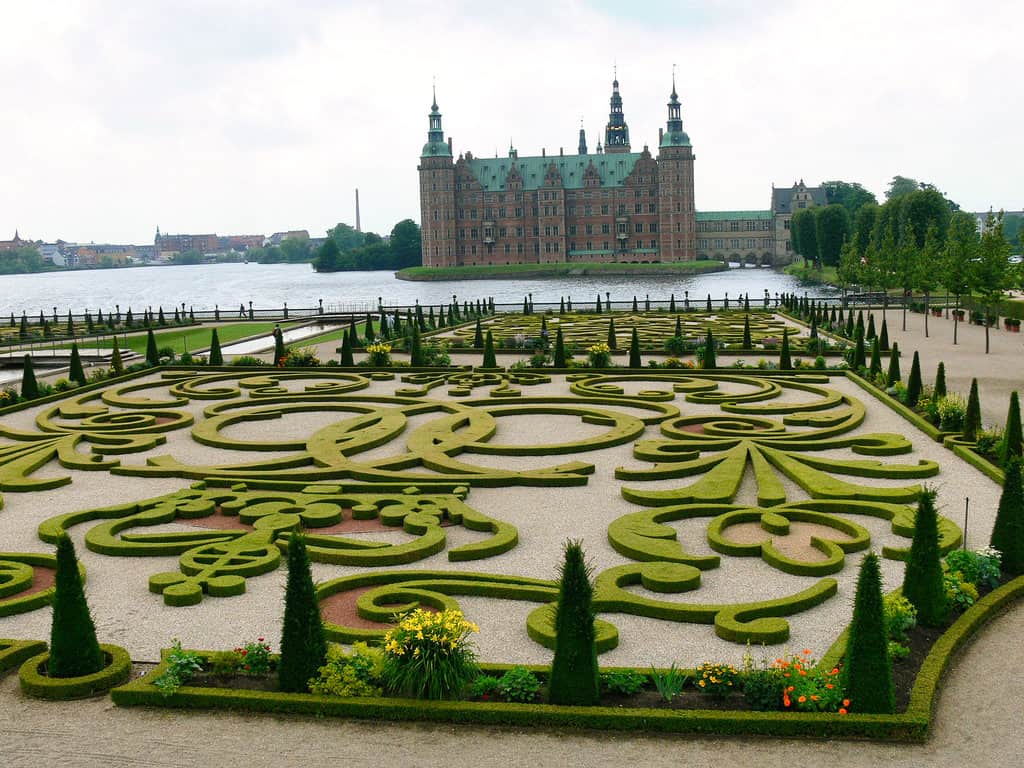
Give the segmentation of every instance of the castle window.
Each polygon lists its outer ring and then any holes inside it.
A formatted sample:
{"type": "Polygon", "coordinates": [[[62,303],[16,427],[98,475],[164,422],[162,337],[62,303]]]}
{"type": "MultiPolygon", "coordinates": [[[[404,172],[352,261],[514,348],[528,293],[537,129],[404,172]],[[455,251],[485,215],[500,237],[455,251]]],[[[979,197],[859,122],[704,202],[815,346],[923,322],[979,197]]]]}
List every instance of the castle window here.
{"type": "Polygon", "coordinates": [[[636,203],[634,207],[634,214],[638,214],[642,213],[642,203],[636,203]]]}
{"type": "Polygon", "coordinates": [[[626,213],[626,206],[623,204],[619,204],[618,207],[618,214],[622,215],[626,213]]]}
{"type": "Polygon", "coordinates": [[[539,231],[539,226],[534,226],[533,229],[533,236],[535,237],[539,236],[540,232],[539,231]]]}
{"type": "Polygon", "coordinates": [[[504,253],[508,256],[511,252],[511,244],[507,243],[504,246],[504,253]]]}
{"type": "Polygon", "coordinates": [[[656,222],[651,222],[649,225],[649,231],[652,233],[656,233],[658,230],[658,223],[656,222]]]}
{"type": "Polygon", "coordinates": [[[556,238],[559,234],[559,228],[556,224],[553,228],[553,233],[556,238]]]}
{"type": "Polygon", "coordinates": [[[551,235],[551,227],[546,225],[545,230],[545,236],[550,237],[551,235]]]}
{"type": "Polygon", "coordinates": [[[603,242],[603,250],[610,250],[609,243],[610,242],[606,240],[604,241],[603,242]]]}
{"type": "Polygon", "coordinates": [[[475,244],[471,246],[471,254],[475,256],[477,253],[477,248],[475,244]]]}
{"type": "Polygon", "coordinates": [[[732,249],[736,249],[740,248],[740,240],[735,238],[730,240],[730,246],[732,249]]]}
{"type": "Polygon", "coordinates": [[[473,208],[475,209],[471,209],[470,219],[477,219],[477,209],[473,208]]]}
{"type": "Polygon", "coordinates": [[[609,234],[610,230],[610,225],[607,223],[602,223],[601,228],[602,234],[609,234]]]}
{"type": "Polygon", "coordinates": [[[650,248],[654,250],[657,246],[657,242],[654,238],[650,242],[650,248]]]}
{"type": "Polygon", "coordinates": [[[478,238],[479,230],[476,228],[472,228],[471,231],[471,237],[472,239],[476,239],[478,238]]]}
{"type": "Polygon", "coordinates": [[[602,204],[601,209],[602,215],[608,215],[609,213],[609,205],[607,204],[602,204]]]}
{"type": "Polygon", "coordinates": [[[791,225],[790,219],[786,219],[784,222],[784,229],[789,231],[790,227],[790,223],[791,225]]]}
{"type": "Polygon", "coordinates": [[[523,215],[523,208],[519,207],[518,206],[515,210],[515,216],[518,217],[522,217],[523,215]]]}
{"type": "Polygon", "coordinates": [[[501,218],[505,218],[506,216],[506,210],[504,207],[500,207],[499,210],[499,217],[501,218]]]}
{"type": "Polygon", "coordinates": [[[499,230],[499,237],[503,238],[506,237],[507,232],[506,227],[500,227],[499,230]]]}
{"type": "Polygon", "coordinates": [[[740,227],[740,223],[737,221],[733,221],[731,222],[730,223],[730,231],[739,231],[740,227]]]}
{"type": "Polygon", "coordinates": [[[657,204],[654,202],[650,202],[648,205],[648,212],[653,214],[657,212],[657,204]]]}
{"type": "Polygon", "coordinates": [[[636,222],[634,226],[634,231],[637,233],[642,233],[643,231],[643,226],[642,222],[636,222]]]}
{"type": "Polygon", "coordinates": [[[590,204],[586,204],[584,208],[585,217],[586,216],[591,216],[592,214],[592,207],[590,204]]]}
{"type": "Polygon", "coordinates": [[[642,197],[642,190],[638,189],[634,189],[634,198],[638,199],[642,197]]]}
{"type": "Polygon", "coordinates": [[[714,248],[720,250],[724,248],[724,240],[722,239],[715,239],[714,242],[714,248]]]}
{"type": "Polygon", "coordinates": [[[521,242],[517,244],[517,253],[519,254],[523,254],[524,252],[524,246],[521,242]]]}
{"type": "Polygon", "coordinates": [[[577,225],[571,223],[568,227],[568,233],[571,237],[572,236],[576,235],[577,231],[577,225]]]}
{"type": "Polygon", "coordinates": [[[516,229],[516,235],[518,238],[522,238],[524,230],[522,226],[517,226],[516,229]]]}
{"type": "Polygon", "coordinates": [[[576,215],[576,211],[575,206],[569,206],[567,209],[567,216],[573,217],[576,215]]]}
{"type": "Polygon", "coordinates": [[[798,208],[802,208],[800,209],[806,208],[806,202],[804,201],[800,201],[798,204],[798,208]]]}
{"type": "Polygon", "coordinates": [[[587,241],[586,246],[586,250],[591,251],[593,250],[592,242],[591,241],[587,241]]]}
{"type": "Polygon", "coordinates": [[[587,235],[593,234],[593,225],[589,223],[585,225],[585,230],[587,235]]]}

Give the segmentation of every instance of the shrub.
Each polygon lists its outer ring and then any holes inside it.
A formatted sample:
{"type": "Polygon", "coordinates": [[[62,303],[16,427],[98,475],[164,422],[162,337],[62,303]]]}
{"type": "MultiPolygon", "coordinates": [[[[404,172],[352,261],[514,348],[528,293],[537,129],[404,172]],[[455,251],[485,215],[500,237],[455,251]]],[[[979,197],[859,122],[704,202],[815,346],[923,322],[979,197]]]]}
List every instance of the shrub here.
{"type": "Polygon", "coordinates": [[[790,351],[789,336],[788,332],[784,330],[780,353],[779,366],[779,370],[792,370],[793,366],[790,351]]]}
{"type": "Polygon", "coordinates": [[[696,674],[695,685],[701,693],[714,696],[726,696],[732,693],[736,688],[740,675],[734,666],[728,664],[708,662],[704,662],[695,669],[696,674]]]}
{"type": "Polygon", "coordinates": [[[827,669],[820,667],[812,656],[810,649],[804,649],[800,655],[786,655],[776,661],[773,668],[781,670],[783,681],[782,704],[784,708],[798,711],[819,712],[837,712],[842,715],[847,713],[847,709],[850,705],[850,699],[844,696],[838,668],[827,669]]]}
{"type": "Polygon", "coordinates": [[[650,675],[656,689],[663,700],[669,703],[683,690],[690,677],[677,668],[674,661],[670,668],[664,672],[660,672],[652,667],[650,675]]]}
{"type": "Polygon", "coordinates": [[[412,332],[410,346],[410,366],[419,367],[426,365],[423,351],[420,327],[418,323],[414,323],[412,327],[412,332]]]}
{"type": "Polygon", "coordinates": [[[241,355],[234,358],[231,363],[232,366],[265,366],[266,362],[260,358],[250,355],[241,355]]]}
{"type": "Polygon", "coordinates": [[[236,650],[230,651],[221,651],[217,652],[210,658],[209,667],[209,671],[218,677],[225,679],[233,677],[238,673],[242,666],[243,662],[243,657],[240,652],[236,650]]]}
{"type": "Polygon", "coordinates": [[[746,701],[753,710],[762,711],[768,711],[781,710],[783,706],[786,683],[782,670],[775,668],[751,669],[743,675],[743,691],[746,701]]]}
{"type": "Polygon", "coordinates": [[[596,703],[599,697],[599,686],[595,628],[592,601],[593,588],[580,541],[567,541],[564,550],[564,561],[560,568],[559,593],[554,615],[555,637],[555,649],[549,683],[549,697],[552,704],[588,705],[596,703]]]}
{"type": "Polygon", "coordinates": [[[1006,465],[1004,469],[1005,479],[990,540],[991,547],[1001,553],[1001,566],[1008,574],[1017,575],[1024,573],[1024,490],[1022,492],[1021,459],[1013,458],[1006,465]]]}
{"type": "Polygon", "coordinates": [[[631,341],[629,349],[629,368],[634,369],[638,369],[642,367],[640,344],[636,327],[634,326],[632,330],[631,341]]]}
{"type": "Polygon", "coordinates": [[[183,650],[179,639],[174,639],[172,643],[172,649],[166,657],[166,667],[159,677],[154,679],[153,684],[161,693],[165,697],[169,697],[180,687],[188,682],[199,672],[203,670],[203,657],[197,653],[183,650]]]}
{"type": "Polygon", "coordinates": [[[911,370],[907,384],[907,395],[906,404],[913,409],[917,404],[922,391],[922,383],[920,367],[919,354],[915,351],[913,357],[911,370]]]}
{"type": "Polygon", "coordinates": [[[386,633],[384,641],[384,677],[387,687],[394,692],[419,698],[440,699],[456,697],[477,674],[478,669],[470,635],[479,631],[476,625],[466,620],[460,611],[452,609],[434,613],[419,608],[402,617],[397,627],[386,633]]]}
{"type": "Polygon", "coordinates": [[[1005,431],[1002,460],[1006,461],[1015,457],[1019,459],[1022,455],[1022,430],[1019,400],[1017,391],[1011,392],[1005,431]]]}
{"type": "Polygon", "coordinates": [[[939,417],[940,427],[943,431],[958,432],[962,430],[966,409],[966,404],[962,396],[952,393],[938,399],[936,408],[939,417]]]}
{"type": "Polygon", "coordinates": [[[895,594],[888,594],[883,598],[886,632],[887,638],[901,643],[906,641],[907,637],[906,632],[917,624],[917,610],[908,598],[895,594]]]}
{"type": "Polygon", "coordinates": [[[212,366],[219,366],[223,365],[223,359],[217,328],[213,327],[211,335],[211,339],[209,351],[209,364],[212,366]]]}
{"type": "Polygon", "coordinates": [[[667,339],[664,345],[664,350],[673,356],[678,357],[686,354],[690,347],[687,341],[680,335],[676,335],[667,339]]]}
{"type": "Polygon", "coordinates": [[[606,368],[610,366],[611,351],[608,345],[604,343],[598,343],[587,348],[586,350],[590,366],[596,368],[606,368]]]}
{"type": "Polygon", "coordinates": [[[919,495],[913,538],[907,562],[902,589],[903,595],[916,607],[918,621],[925,626],[940,626],[948,619],[949,608],[944,587],[939,546],[938,517],[935,507],[935,492],[925,489],[919,495]]]}
{"type": "Polygon", "coordinates": [[[946,396],[947,392],[946,387],[944,362],[939,361],[937,368],[935,383],[933,388],[934,396],[937,399],[946,396]]]}
{"type": "Polygon", "coordinates": [[[249,642],[242,646],[234,649],[234,653],[238,655],[240,659],[239,669],[248,675],[258,677],[268,675],[272,666],[270,645],[265,642],[265,638],[261,637],[254,642],[249,642]]]}
{"type": "Polygon", "coordinates": [[[288,539],[288,569],[278,677],[279,687],[282,691],[303,692],[308,691],[308,681],[316,676],[326,657],[326,644],[319,604],[312,578],[308,555],[303,537],[294,531],[288,539]]]}
{"type": "Polygon", "coordinates": [[[315,367],[320,366],[321,362],[315,353],[315,349],[310,347],[297,350],[287,349],[286,354],[283,359],[284,367],[315,367]]]}
{"type": "Polygon", "coordinates": [[[26,400],[34,399],[40,396],[39,387],[35,376],[33,363],[31,355],[25,354],[23,360],[23,371],[21,389],[21,397],[26,400]]]}
{"type": "Polygon", "coordinates": [[[124,370],[117,337],[116,334],[113,338],[110,366],[111,371],[114,376],[119,376],[123,374],[124,370]]]}
{"type": "Polygon", "coordinates": [[[946,571],[943,576],[945,594],[949,604],[958,606],[962,612],[975,603],[979,596],[977,589],[974,585],[964,579],[960,573],[946,571]]]}
{"type": "Polygon", "coordinates": [[[900,355],[897,342],[893,342],[890,353],[890,358],[887,376],[888,385],[893,385],[902,379],[899,361],[900,355]]]}
{"type": "Polygon", "coordinates": [[[716,354],[715,352],[716,344],[711,330],[709,326],[703,346],[697,349],[697,356],[701,368],[706,369],[713,369],[717,367],[716,354]]]}
{"type": "Polygon", "coordinates": [[[877,556],[869,552],[863,559],[860,567],[842,677],[843,687],[858,712],[871,713],[892,713],[895,708],[894,688],[891,658],[888,651],[880,571],[877,556]]]}
{"type": "MultiPolygon", "coordinates": [[[[368,354],[367,364],[376,367],[386,367],[391,365],[390,353],[392,348],[391,345],[383,342],[378,342],[365,347],[368,354]]],[[[341,365],[346,365],[343,360],[341,365]]]]}
{"type": "Polygon", "coordinates": [[[487,368],[493,368],[497,367],[492,330],[488,329],[485,340],[482,363],[482,367],[487,368]]]}
{"type": "Polygon", "coordinates": [[[604,672],[600,676],[601,687],[605,692],[618,695],[632,695],[642,690],[648,681],[647,675],[632,670],[604,672]]]}
{"type": "Polygon", "coordinates": [[[73,545],[68,535],[64,534],[57,540],[56,555],[56,568],[48,667],[48,675],[57,678],[79,677],[96,673],[104,667],[104,657],[97,640],[95,628],[86,599],[73,545]]]}
{"type": "Polygon", "coordinates": [[[966,408],[963,419],[963,426],[962,435],[964,440],[969,441],[974,441],[981,428],[981,414],[978,390],[977,379],[973,378],[966,408]]]}
{"type": "Polygon", "coordinates": [[[490,675],[478,675],[470,685],[470,697],[477,699],[487,700],[496,695],[500,678],[490,675]]]}
{"type": "Polygon", "coordinates": [[[75,386],[72,382],[65,378],[60,378],[53,384],[54,391],[59,392],[65,392],[71,390],[75,386]]]}
{"type": "MultiPolygon", "coordinates": [[[[160,365],[160,355],[153,330],[149,329],[147,332],[146,359],[146,363],[152,366],[160,365]]],[[[161,321],[160,325],[164,325],[163,321],[161,321]]],[[[162,316],[162,308],[161,310],[161,318],[162,316]]]]}
{"type": "Polygon", "coordinates": [[[815,370],[827,370],[827,362],[825,358],[819,355],[819,356],[815,358],[814,365],[815,370]]]}
{"type": "Polygon", "coordinates": [[[562,331],[560,325],[556,331],[556,335],[553,359],[553,365],[557,368],[566,368],[567,358],[562,331]]]}
{"type": "Polygon", "coordinates": [[[317,677],[309,681],[309,691],[314,694],[350,697],[378,696],[382,695],[384,653],[380,648],[369,648],[365,642],[355,642],[350,653],[334,643],[327,648],[325,664],[319,668],[317,677]]]}
{"type": "Polygon", "coordinates": [[[72,344],[70,361],[69,378],[81,387],[86,384],[86,376],[82,364],[77,343],[72,344]]]}
{"type": "Polygon", "coordinates": [[[497,691],[503,700],[511,702],[529,703],[535,700],[540,689],[540,681],[530,670],[522,666],[514,666],[503,675],[497,682],[497,691]]]}

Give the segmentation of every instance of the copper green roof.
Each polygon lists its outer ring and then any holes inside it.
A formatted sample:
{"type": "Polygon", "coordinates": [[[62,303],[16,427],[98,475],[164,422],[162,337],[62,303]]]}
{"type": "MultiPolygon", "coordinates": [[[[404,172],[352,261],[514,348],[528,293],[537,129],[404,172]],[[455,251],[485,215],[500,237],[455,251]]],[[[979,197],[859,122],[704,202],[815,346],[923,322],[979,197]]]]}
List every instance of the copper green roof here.
{"type": "Polygon", "coordinates": [[[700,211],[696,212],[696,221],[702,221],[750,220],[768,220],[772,219],[772,212],[769,210],[751,210],[746,211],[700,211]]]}
{"type": "Polygon", "coordinates": [[[561,155],[507,158],[473,158],[466,163],[485,191],[500,191],[506,189],[506,178],[514,164],[522,178],[524,191],[542,188],[549,166],[553,163],[560,173],[563,187],[569,189],[582,188],[586,169],[592,160],[599,175],[604,188],[621,186],[624,180],[632,171],[642,153],[617,153],[611,154],[576,155],[561,155]]]}
{"type": "Polygon", "coordinates": [[[424,145],[421,153],[421,157],[451,157],[451,151],[446,141],[439,141],[437,142],[429,142],[424,145]]]}

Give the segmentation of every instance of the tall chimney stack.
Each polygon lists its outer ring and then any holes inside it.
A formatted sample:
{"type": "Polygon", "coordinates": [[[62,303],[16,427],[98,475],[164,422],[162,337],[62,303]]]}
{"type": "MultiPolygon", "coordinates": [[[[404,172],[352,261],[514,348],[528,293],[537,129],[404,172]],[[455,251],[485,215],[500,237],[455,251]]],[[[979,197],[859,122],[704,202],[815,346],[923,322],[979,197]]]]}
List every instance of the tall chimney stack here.
{"type": "Polygon", "coordinates": [[[355,207],[356,219],[355,228],[357,232],[361,232],[360,210],[359,199],[359,191],[357,187],[355,190],[355,207]]]}

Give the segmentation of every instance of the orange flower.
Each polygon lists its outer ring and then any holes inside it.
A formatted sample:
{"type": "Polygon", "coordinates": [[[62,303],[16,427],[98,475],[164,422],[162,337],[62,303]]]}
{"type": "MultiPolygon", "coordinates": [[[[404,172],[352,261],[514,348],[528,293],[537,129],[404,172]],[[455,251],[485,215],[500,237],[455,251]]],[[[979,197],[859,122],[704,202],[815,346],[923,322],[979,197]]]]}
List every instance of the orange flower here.
{"type": "Polygon", "coordinates": [[[810,655],[811,653],[811,651],[810,650],[805,648],[802,652],[805,655],[810,655]]]}
{"type": "Polygon", "coordinates": [[[837,675],[840,673],[839,672],[838,668],[833,668],[830,673],[832,675],[837,675]]]}
{"type": "Polygon", "coordinates": [[[847,709],[845,708],[841,708],[837,711],[839,715],[846,715],[847,713],[847,709]]]}
{"type": "Polygon", "coordinates": [[[826,689],[830,690],[834,689],[834,685],[830,683],[826,684],[826,689]]]}
{"type": "Polygon", "coordinates": [[[848,699],[844,699],[843,701],[843,705],[844,707],[848,707],[850,704],[850,700],[848,699]]]}
{"type": "Polygon", "coordinates": [[[788,694],[789,693],[784,693],[784,697],[783,700],[784,706],[788,708],[789,707],[791,706],[791,700],[788,694]]]}
{"type": "Polygon", "coordinates": [[[806,701],[806,696],[801,695],[798,699],[798,702],[801,703],[805,703],[806,701]]]}

